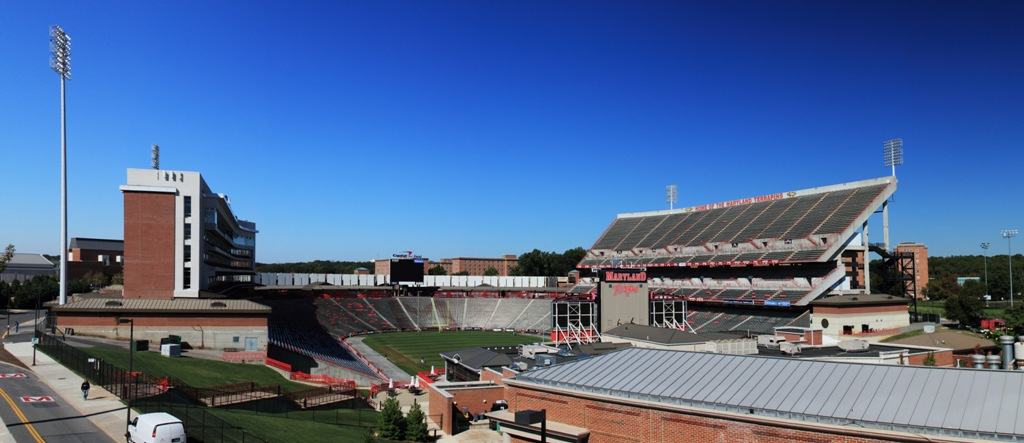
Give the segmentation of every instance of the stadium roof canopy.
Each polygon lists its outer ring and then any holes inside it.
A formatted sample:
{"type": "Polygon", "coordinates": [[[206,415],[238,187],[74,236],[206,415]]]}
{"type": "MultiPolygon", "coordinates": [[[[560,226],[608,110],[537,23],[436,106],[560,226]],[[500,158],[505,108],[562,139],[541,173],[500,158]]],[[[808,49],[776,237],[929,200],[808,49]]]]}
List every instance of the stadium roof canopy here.
{"type": "Polygon", "coordinates": [[[671,210],[619,214],[596,241],[579,267],[624,267],[701,266],[822,262],[834,258],[868,218],[896,190],[896,180],[892,176],[873,179],[671,210]]]}
{"type": "Polygon", "coordinates": [[[938,434],[961,437],[1018,440],[1024,436],[1024,372],[850,363],[634,348],[613,353],[526,372],[508,381],[509,385],[549,387],[574,393],[598,395],[627,402],[646,401],[672,407],[714,410],[779,419],[799,420],[834,425],[864,427],[903,432],[938,434]]]}

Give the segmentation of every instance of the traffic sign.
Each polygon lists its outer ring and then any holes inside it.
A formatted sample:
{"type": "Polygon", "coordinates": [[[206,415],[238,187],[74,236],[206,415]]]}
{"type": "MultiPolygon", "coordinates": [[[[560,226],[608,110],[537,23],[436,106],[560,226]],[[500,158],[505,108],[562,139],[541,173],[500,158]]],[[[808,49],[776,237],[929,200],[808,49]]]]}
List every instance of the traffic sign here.
{"type": "Polygon", "coordinates": [[[50,396],[21,396],[20,398],[23,403],[37,403],[54,402],[54,399],[50,396]]]}
{"type": "Polygon", "coordinates": [[[0,379],[15,378],[26,378],[26,374],[22,373],[0,373],[0,379]]]}

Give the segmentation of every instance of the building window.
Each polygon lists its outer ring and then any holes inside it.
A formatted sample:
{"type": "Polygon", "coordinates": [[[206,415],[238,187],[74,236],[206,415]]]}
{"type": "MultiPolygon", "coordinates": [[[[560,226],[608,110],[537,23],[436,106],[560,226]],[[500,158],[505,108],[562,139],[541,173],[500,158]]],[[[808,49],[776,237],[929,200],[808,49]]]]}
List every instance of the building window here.
{"type": "Polygon", "coordinates": [[[189,218],[187,217],[191,217],[192,205],[191,196],[184,196],[184,217],[189,218]]]}
{"type": "Polygon", "coordinates": [[[190,289],[191,285],[191,269],[188,267],[184,267],[183,270],[183,289],[190,289]]]}
{"type": "Polygon", "coordinates": [[[184,239],[187,240],[191,239],[192,234],[191,223],[185,223],[184,226],[184,239]]]}
{"type": "Polygon", "coordinates": [[[191,246],[187,245],[185,245],[183,249],[184,253],[183,252],[184,262],[190,262],[192,257],[191,256],[191,246]]]}
{"type": "Polygon", "coordinates": [[[235,336],[232,338],[232,342],[235,343],[239,343],[240,339],[240,337],[239,336],[235,336]]]}

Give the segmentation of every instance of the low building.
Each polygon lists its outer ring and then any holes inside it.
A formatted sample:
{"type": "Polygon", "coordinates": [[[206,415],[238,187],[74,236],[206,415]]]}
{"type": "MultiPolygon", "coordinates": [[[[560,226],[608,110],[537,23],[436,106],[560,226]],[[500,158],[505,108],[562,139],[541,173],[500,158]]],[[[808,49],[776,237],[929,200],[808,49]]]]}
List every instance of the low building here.
{"type": "Polygon", "coordinates": [[[71,237],[68,256],[68,280],[75,280],[81,279],[92,273],[101,274],[109,278],[123,271],[124,240],[77,237],[71,237]]]}
{"type": "Polygon", "coordinates": [[[500,347],[490,348],[476,347],[441,353],[440,355],[445,361],[445,370],[446,380],[450,382],[457,382],[478,381],[483,370],[489,368],[499,370],[504,367],[512,365],[514,356],[518,355],[518,347],[500,347]]]}
{"type": "Polygon", "coordinates": [[[586,441],[590,443],[634,441],[661,443],[684,441],[806,442],[835,441],[862,443],[878,441],[924,442],[989,439],[1012,440],[1024,439],[1024,415],[1015,412],[1024,388],[1024,372],[903,366],[883,366],[852,363],[634,348],[514,375],[504,380],[509,413],[489,413],[492,423],[517,430],[507,434],[512,442],[539,442],[538,427],[516,427],[512,413],[531,410],[547,410],[548,427],[570,431],[573,435],[559,436],[558,441],[586,441]]]}
{"type": "Polygon", "coordinates": [[[129,339],[129,325],[120,322],[127,319],[134,320],[134,332],[136,339],[145,340],[158,344],[160,339],[175,334],[194,348],[221,349],[232,348],[249,351],[266,351],[268,340],[268,319],[271,308],[248,300],[226,299],[152,299],[80,298],[64,305],[51,307],[56,316],[55,327],[69,335],[83,335],[116,339],[129,339]]]}
{"type": "Polygon", "coordinates": [[[38,276],[55,276],[59,267],[41,254],[21,253],[14,253],[11,259],[7,264],[3,272],[0,272],[0,280],[9,283],[16,281],[26,281],[38,276]]]}
{"type": "Polygon", "coordinates": [[[664,349],[744,355],[758,354],[756,339],[747,337],[745,333],[739,332],[710,332],[694,333],[670,328],[633,324],[623,324],[604,332],[601,336],[601,342],[618,343],[624,343],[636,347],[643,348],[664,349]]]}
{"type": "Polygon", "coordinates": [[[808,360],[814,360],[872,364],[953,367],[956,363],[951,349],[923,346],[897,345],[882,343],[869,343],[861,340],[859,345],[851,344],[859,340],[841,342],[837,345],[813,346],[800,345],[792,348],[785,349],[778,346],[758,346],[758,355],[808,360]]]}
{"type": "Polygon", "coordinates": [[[824,298],[812,302],[811,327],[822,329],[824,334],[832,336],[889,335],[897,333],[910,324],[907,298],[883,294],[852,294],[824,298]]]}

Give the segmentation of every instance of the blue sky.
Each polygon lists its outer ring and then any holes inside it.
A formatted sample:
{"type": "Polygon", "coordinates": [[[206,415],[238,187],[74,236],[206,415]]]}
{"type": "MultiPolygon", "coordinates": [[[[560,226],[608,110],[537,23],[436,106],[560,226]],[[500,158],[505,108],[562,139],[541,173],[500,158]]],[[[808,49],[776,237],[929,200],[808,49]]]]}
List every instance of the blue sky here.
{"type": "Polygon", "coordinates": [[[214,189],[229,194],[237,215],[258,222],[258,260],[364,259],[409,249],[430,257],[485,255],[589,246],[616,213],[664,208],[664,185],[678,183],[681,207],[886,175],[880,142],[896,135],[905,139],[906,158],[892,210],[893,240],[928,242],[933,255],[977,253],[980,240],[1001,244],[999,229],[1024,226],[1021,202],[1024,129],[1024,2],[995,2],[563,2],[539,1],[493,2],[65,2],[0,3],[0,169],[3,177],[0,243],[14,242],[20,251],[55,253],[58,247],[58,81],[47,65],[47,26],[59,22],[73,38],[73,78],[69,84],[70,236],[122,237],[121,185],[128,167],[148,167],[150,144],[160,143],[164,168],[201,171],[214,189]]]}

